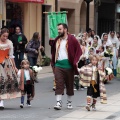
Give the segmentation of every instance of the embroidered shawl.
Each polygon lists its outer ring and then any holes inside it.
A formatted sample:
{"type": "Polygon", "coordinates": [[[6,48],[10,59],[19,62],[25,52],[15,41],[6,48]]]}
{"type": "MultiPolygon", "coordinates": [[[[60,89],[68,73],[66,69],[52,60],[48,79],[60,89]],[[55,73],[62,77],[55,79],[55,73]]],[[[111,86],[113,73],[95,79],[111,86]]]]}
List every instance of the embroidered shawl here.
{"type": "MultiPolygon", "coordinates": [[[[79,72],[80,76],[80,84],[83,86],[90,86],[90,82],[92,79],[92,75],[93,73],[92,68],[92,64],[88,64],[90,65],[83,66],[80,70],[80,74],[79,72]]],[[[100,79],[99,77],[100,82],[99,85],[100,91],[100,95],[101,103],[105,104],[106,102],[107,104],[107,99],[105,86],[103,80],[104,82],[105,74],[103,71],[99,70],[98,69],[99,75],[100,79]]]]}

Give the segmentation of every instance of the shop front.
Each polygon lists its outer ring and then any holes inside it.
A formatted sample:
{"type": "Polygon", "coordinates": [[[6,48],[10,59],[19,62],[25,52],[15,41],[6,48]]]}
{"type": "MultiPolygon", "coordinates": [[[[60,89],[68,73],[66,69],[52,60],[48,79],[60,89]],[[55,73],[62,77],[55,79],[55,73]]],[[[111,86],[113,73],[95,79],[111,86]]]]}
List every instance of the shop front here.
{"type": "MultiPolygon", "coordinates": [[[[39,32],[41,37],[43,46],[45,47],[45,52],[50,51],[48,37],[47,19],[47,15],[43,14],[43,12],[50,12],[55,11],[55,0],[2,0],[3,2],[2,4],[4,9],[3,12],[4,17],[1,19],[5,21],[3,25],[4,26],[8,27],[10,31],[10,37],[13,33],[14,34],[15,30],[14,32],[16,26],[20,26],[22,30],[22,31],[26,36],[29,41],[32,37],[34,32],[39,32]]],[[[50,52],[48,52],[47,55],[50,56],[50,52]]]]}

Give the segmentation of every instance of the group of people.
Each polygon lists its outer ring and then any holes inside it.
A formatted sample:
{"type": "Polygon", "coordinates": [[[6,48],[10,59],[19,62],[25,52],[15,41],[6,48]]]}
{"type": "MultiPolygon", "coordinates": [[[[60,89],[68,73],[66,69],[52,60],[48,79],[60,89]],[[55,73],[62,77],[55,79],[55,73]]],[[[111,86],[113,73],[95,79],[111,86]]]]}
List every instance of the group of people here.
{"type": "MultiPolygon", "coordinates": [[[[68,28],[67,24],[61,23],[57,25],[58,29],[58,35],[55,40],[50,41],[51,49],[51,64],[54,74],[56,86],[55,90],[56,102],[54,109],[61,110],[62,106],[62,97],[64,94],[64,90],[66,87],[67,101],[67,108],[72,110],[72,97],[74,94],[74,75],[80,75],[80,83],[82,87],[87,87],[87,103],[86,108],[89,112],[91,107],[96,110],[95,104],[96,106],[97,97],[101,97],[101,103],[107,103],[106,90],[104,84],[105,79],[111,79],[109,75],[107,75],[106,70],[107,67],[112,69],[115,77],[117,73],[116,69],[118,56],[119,46],[119,40],[116,35],[115,31],[110,31],[109,36],[107,33],[103,33],[101,40],[98,35],[95,35],[95,32],[90,29],[76,38],[72,35],[68,33],[68,28]]],[[[24,96],[27,92],[27,106],[31,106],[30,102],[34,96],[34,84],[35,78],[33,70],[30,69],[30,66],[36,65],[39,49],[41,49],[41,45],[39,33],[37,32],[34,33],[32,39],[28,43],[26,38],[20,31],[20,27],[16,27],[16,33],[12,36],[11,40],[8,39],[9,31],[5,28],[2,29],[0,33],[0,70],[0,109],[4,109],[4,99],[9,99],[19,97],[21,97],[20,107],[23,108],[24,104],[24,96]],[[28,60],[23,60],[24,53],[26,50],[28,60]],[[15,63],[14,61],[15,58],[15,63]]]]}
{"type": "Polygon", "coordinates": [[[80,45],[83,53],[81,57],[80,58],[79,67],[83,67],[81,66],[85,64],[85,63],[89,61],[89,56],[97,54],[98,55],[99,55],[100,62],[99,63],[100,67],[102,65],[103,70],[107,67],[111,67],[109,68],[113,69],[114,76],[118,75],[117,74],[117,63],[119,47],[120,43],[119,38],[119,34],[117,35],[115,31],[110,31],[109,34],[105,33],[102,34],[101,39],[100,38],[98,35],[92,35],[92,30],[89,30],[88,33],[86,32],[79,36],[81,37],[77,38],[79,39],[80,45]],[[88,34],[91,34],[91,36],[88,36],[88,34]]]}
{"type": "Polygon", "coordinates": [[[101,38],[97,35],[95,35],[95,32],[90,29],[87,32],[83,33],[79,36],[77,38],[80,44],[81,50],[82,48],[82,54],[78,63],[78,69],[80,77],[80,81],[81,89],[83,90],[84,87],[87,87],[87,103],[86,108],[89,112],[90,110],[91,106],[93,110],[96,110],[95,104],[96,106],[97,97],[100,97],[101,99],[101,103],[107,103],[106,92],[104,84],[105,83],[108,81],[112,80],[113,78],[117,76],[117,63],[119,55],[119,49],[120,43],[119,38],[119,34],[115,34],[117,33],[114,31],[110,31],[108,35],[108,33],[103,33],[101,37],[101,38]],[[107,68],[111,69],[111,74],[108,74],[107,68]]]}
{"type": "Polygon", "coordinates": [[[52,66],[55,79],[56,86],[55,87],[55,94],[57,103],[54,107],[54,109],[59,110],[61,110],[62,106],[62,96],[64,93],[64,88],[66,88],[67,100],[67,107],[68,109],[72,109],[72,97],[74,94],[74,75],[78,75],[80,79],[79,78],[79,83],[81,86],[81,88],[87,87],[87,103],[86,108],[89,112],[91,108],[96,111],[96,107],[97,97],[101,97],[101,103],[107,103],[106,91],[104,83],[113,79],[117,74],[117,63],[120,43],[119,38],[115,31],[110,31],[108,35],[108,33],[103,33],[101,38],[97,35],[95,35],[95,31],[90,29],[86,32],[82,33],[78,36],[76,38],[68,33],[68,27],[66,24],[60,23],[62,24],[58,24],[58,31],[59,35],[58,36],[55,40],[51,40],[50,45],[52,49],[51,51],[52,55],[52,66]]]}
{"type": "Polygon", "coordinates": [[[0,74],[0,109],[4,109],[4,100],[6,99],[10,99],[14,98],[21,97],[21,101],[20,106],[22,109],[24,105],[24,96],[27,92],[27,105],[30,106],[32,106],[31,105],[30,101],[33,99],[34,95],[34,82],[37,82],[37,73],[32,70],[31,67],[36,65],[37,64],[37,60],[40,48],[41,48],[40,36],[38,32],[35,32],[33,35],[32,39],[28,42],[24,34],[20,32],[22,31],[18,25],[15,30],[17,32],[9,39],[8,40],[9,34],[9,30],[6,28],[2,28],[0,32],[0,74]],[[24,58],[24,54],[27,54],[27,60],[25,59],[24,58]]]}

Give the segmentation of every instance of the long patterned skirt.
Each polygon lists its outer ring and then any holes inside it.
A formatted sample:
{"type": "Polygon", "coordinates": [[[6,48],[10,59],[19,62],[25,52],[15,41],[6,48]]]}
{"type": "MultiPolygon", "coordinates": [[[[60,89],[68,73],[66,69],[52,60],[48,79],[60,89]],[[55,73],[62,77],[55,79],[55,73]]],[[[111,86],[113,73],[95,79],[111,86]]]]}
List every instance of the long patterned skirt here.
{"type": "Polygon", "coordinates": [[[21,92],[19,88],[18,89],[19,83],[19,82],[17,78],[17,75],[13,66],[12,63],[11,59],[5,59],[4,63],[0,64],[0,99],[12,99],[14,98],[21,97],[21,92]]]}

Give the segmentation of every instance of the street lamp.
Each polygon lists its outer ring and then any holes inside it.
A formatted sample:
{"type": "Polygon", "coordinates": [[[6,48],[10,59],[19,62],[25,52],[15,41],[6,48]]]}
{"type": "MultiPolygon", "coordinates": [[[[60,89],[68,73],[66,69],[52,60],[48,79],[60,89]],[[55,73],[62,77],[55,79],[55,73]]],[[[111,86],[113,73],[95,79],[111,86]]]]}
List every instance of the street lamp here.
{"type": "Polygon", "coordinates": [[[89,28],[89,6],[90,2],[94,1],[92,0],[84,0],[87,4],[87,5],[86,18],[86,32],[89,28]]]}

